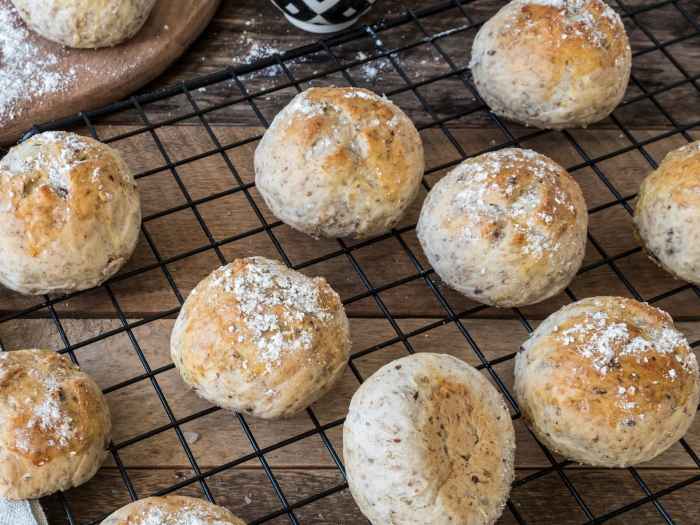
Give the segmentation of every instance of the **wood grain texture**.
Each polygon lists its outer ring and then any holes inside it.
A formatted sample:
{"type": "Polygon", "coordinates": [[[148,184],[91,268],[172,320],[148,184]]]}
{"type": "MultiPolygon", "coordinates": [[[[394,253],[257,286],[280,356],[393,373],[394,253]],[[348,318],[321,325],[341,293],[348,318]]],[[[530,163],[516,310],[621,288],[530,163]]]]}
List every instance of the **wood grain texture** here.
{"type": "MultiPolygon", "coordinates": [[[[148,88],[159,88],[180,80],[218,71],[222,68],[250,61],[250,47],[256,43],[282,52],[313,41],[314,37],[292,26],[270,2],[242,0],[235,2],[224,2],[208,29],[206,38],[199,39],[187,54],[148,88]]],[[[644,89],[652,92],[670,84],[684,81],[684,75],[662,51],[646,52],[654,46],[640,26],[649,31],[661,42],[681,39],[665,50],[687,73],[697,75],[700,69],[699,37],[691,37],[697,30],[672,4],[624,20],[634,52],[643,52],[633,60],[633,74],[644,89]]],[[[426,32],[431,36],[462,25],[475,27],[440,38],[436,42],[461,72],[469,63],[471,44],[479,25],[505,4],[505,0],[477,0],[464,6],[469,19],[458,9],[422,19],[426,32]]],[[[431,43],[421,43],[424,36],[413,24],[378,32],[385,49],[393,49],[414,46],[393,56],[411,81],[418,82],[451,72],[450,66],[431,43]]],[[[349,75],[359,85],[386,92],[407,87],[399,73],[387,59],[371,60],[378,52],[370,35],[360,40],[334,47],[333,52],[343,65],[355,64],[359,51],[367,55],[367,61],[350,67],[349,75]],[[374,77],[366,72],[373,67],[379,71],[374,77]]],[[[438,118],[453,115],[477,107],[476,101],[464,88],[463,80],[458,76],[452,76],[416,89],[426,99],[438,118]]],[[[655,100],[681,124],[700,121],[700,93],[692,83],[684,82],[668,92],[657,96],[655,100]]],[[[629,128],[666,128],[671,124],[650,100],[644,99],[619,108],[614,114],[629,128]]],[[[332,71],[337,67],[326,53],[321,52],[286,64],[296,80],[332,71]]],[[[289,83],[279,68],[272,67],[240,78],[249,94],[289,83]]],[[[404,13],[407,7],[416,10],[427,4],[417,0],[383,0],[381,7],[372,9],[361,21],[369,24],[404,13]]],[[[244,103],[217,110],[208,117],[216,124],[258,125],[257,119],[244,103]]],[[[201,107],[214,106],[241,94],[235,83],[226,81],[206,87],[206,92],[197,93],[201,107]]],[[[171,118],[188,107],[183,97],[150,104],[150,111],[156,121],[171,118]]],[[[432,120],[411,91],[401,94],[402,106],[419,125],[432,120]]],[[[264,94],[255,100],[262,112],[268,116],[293,90],[264,94]]],[[[492,125],[488,112],[482,110],[469,117],[450,122],[450,126],[478,128],[492,125]]],[[[347,79],[335,72],[304,85],[347,84],[347,79]]],[[[696,21],[700,16],[700,3],[690,0],[679,0],[678,4],[696,21]]],[[[139,121],[135,112],[124,112],[109,118],[111,122],[124,124],[139,121]]],[[[627,0],[623,3],[631,10],[657,3],[650,0],[627,0]]],[[[628,90],[625,100],[636,99],[643,90],[633,83],[628,90]]],[[[612,120],[606,119],[593,128],[616,128],[612,120]]],[[[518,134],[524,132],[521,127],[508,123],[508,127],[518,134]]],[[[620,8],[615,0],[610,0],[610,5],[620,8]]]]}
{"type": "MultiPolygon", "coordinates": [[[[113,440],[119,449],[122,462],[130,468],[161,467],[184,467],[188,461],[150,379],[144,379],[126,387],[113,390],[116,383],[143,376],[144,368],[127,333],[121,332],[104,340],[79,348],[75,355],[83,370],[92,375],[101,387],[108,390],[107,399],[113,414],[114,426],[113,440]],[[163,429],[156,435],[122,448],[123,444],[155,429],[163,429]]],[[[235,417],[227,411],[217,411],[181,425],[190,437],[190,447],[201,468],[213,468],[252,453],[253,449],[235,417]]],[[[364,379],[386,363],[406,355],[408,348],[399,342],[383,347],[397,334],[385,320],[359,318],[350,320],[353,343],[354,365],[364,379]],[[381,350],[372,351],[380,344],[381,350]]],[[[528,333],[518,321],[494,319],[467,319],[461,323],[488,360],[506,358],[516,352],[528,333]]],[[[481,364],[477,356],[454,322],[408,338],[408,342],[414,351],[449,353],[475,366],[481,364]]],[[[0,324],[0,338],[7,349],[35,347],[61,348],[53,321],[34,319],[0,324]]],[[[332,467],[334,463],[318,435],[312,435],[269,453],[268,458],[271,465],[285,468],[332,467]]],[[[197,396],[185,386],[175,368],[156,374],[155,380],[161,389],[176,419],[186,419],[209,409],[211,405],[197,396]]],[[[173,321],[163,320],[148,323],[133,330],[132,334],[152,370],[170,366],[169,339],[173,321]]],[[[306,413],[281,421],[248,420],[259,446],[265,448],[314,430],[314,424],[306,413]]],[[[345,416],[351,398],[360,383],[349,369],[329,395],[312,406],[321,425],[339,422],[345,416]]],[[[515,422],[517,437],[516,466],[520,468],[540,468],[548,466],[549,462],[520,419],[515,422]]],[[[68,338],[74,344],[120,327],[119,321],[66,319],[62,324],[68,338]]],[[[675,445],[666,452],[644,466],[648,468],[692,468],[697,466],[680,445],[675,445]]],[[[497,364],[494,370],[512,393],[513,359],[497,364]]],[[[409,334],[432,322],[429,318],[400,319],[399,328],[409,334]]],[[[341,424],[336,424],[326,434],[338,453],[342,454],[341,424]]],[[[700,338],[700,322],[677,324],[692,341],[700,338]]],[[[687,435],[687,442],[695,448],[700,447],[700,418],[687,435]]]]}
{"type": "MultiPolygon", "coordinates": [[[[552,473],[512,490],[511,502],[521,517],[530,525],[572,525],[586,522],[586,517],[556,473],[552,473]]],[[[207,485],[218,504],[224,505],[245,520],[253,520],[279,511],[282,507],[262,469],[243,467],[227,471],[207,479],[207,485]]],[[[565,472],[594,515],[601,515],[618,509],[622,501],[631,503],[646,496],[628,471],[582,470],[570,468],[565,472]]],[[[67,502],[79,523],[88,523],[129,502],[123,481],[116,469],[102,469],[93,483],[76,489],[67,495],[67,502]],[[103,506],[94,506],[98,500],[103,506]]],[[[295,515],[300,522],[321,525],[353,525],[366,523],[353,501],[349,489],[343,489],[323,499],[295,509],[295,515]]],[[[277,469],[273,473],[292,506],[305,498],[339,486],[343,481],[338,471],[329,469],[277,469]]],[[[695,483],[659,499],[676,524],[689,525],[696,523],[697,502],[700,497],[700,484],[695,483]]],[[[129,470],[129,476],[139,494],[150,494],[190,477],[192,471],[175,469],[155,470],[135,470],[129,470]]],[[[651,503],[647,503],[610,521],[613,525],[660,525],[665,523],[651,503]]],[[[641,476],[654,490],[679,483],[693,476],[694,472],[681,470],[674,472],[650,469],[641,471],[641,476]]],[[[45,503],[51,525],[63,525],[68,523],[58,498],[48,498],[45,503]]],[[[179,490],[177,494],[203,498],[203,490],[196,483],[179,490]]],[[[497,525],[513,525],[519,522],[507,508],[497,525]]],[[[284,515],[267,522],[276,525],[289,523],[289,519],[284,515]]],[[[520,478],[533,474],[533,470],[521,469],[515,473],[520,478]]]]}
{"type": "MultiPolygon", "coordinates": [[[[159,385],[176,420],[207,413],[180,426],[193,456],[204,472],[253,453],[251,445],[235,416],[212,408],[186,388],[169,363],[169,336],[174,313],[156,322],[145,319],[178,309],[180,302],[166,278],[170,277],[184,295],[219,263],[206,235],[219,242],[225,259],[257,254],[279,256],[226,161],[246,185],[253,181],[252,155],[263,128],[250,104],[243,102],[217,108],[242,96],[236,82],[224,81],[190,93],[227,154],[211,153],[215,146],[184,94],[142,107],[155,130],[128,136],[144,124],[136,110],[127,110],[97,121],[97,134],[122,151],[139,178],[146,218],[145,229],[166,266],[161,269],[144,236],[122,276],[148,268],[142,275],[114,280],[109,286],[133,329],[126,330],[108,293],[102,288],[54,303],[68,342],[78,346],[74,356],[108,393],[115,423],[115,444],[139,498],[192,478],[193,470],[153,385],[159,385]],[[151,369],[165,369],[149,380],[133,344],[137,344],[151,369]],[[180,182],[208,227],[204,232],[189,207],[180,182]],[[176,169],[169,171],[154,139],[160,140],[176,169]],[[150,430],[155,435],[131,445],[129,441],[150,430]],[[141,379],[120,389],[118,384],[131,378],[141,379]],[[113,335],[97,343],[93,339],[107,332],[113,335]]],[[[275,222],[255,188],[247,191],[291,261],[309,275],[325,275],[347,302],[352,325],[354,364],[363,378],[408,350],[448,352],[475,365],[479,362],[467,341],[437,300],[395,237],[367,246],[350,242],[351,254],[362,267],[407,341],[404,345],[358,277],[336,241],[315,241],[275,222]],[[306,263],[328,254],[335,256],[313,264],[306,263]]],[[[651,140],[670,129],[671,123],[659,110],[657,103],[680,124],[700,121],[700,92],[661,51],[645,52],[652,44],[638,24],[651,31],[662,42],[678,40],[665,50],[687,73],[700,73],[699,40],[691,23],[671,4],[625,21],[635,52],[633,76],[649,91],[680,82],[674,90],[622,106],[614,114],[637,141],[651,140]]],[[[457,75],[411,91],[387,59],[367,61],[380,72],[370,79],[363,63],[348,71],[354,82],[381,91],[405,90],[391,98],[418,123],[425,144],[431,185],[446,173],[442,167],[461,158],[504,142],[506,137],[483,109],[447,123],[457,148],[430,121],[479,108],[457,75]],[[433,115],[423,109],[415,94],[425,97],[433,115]]],[[[223,3],[205,34],[166,73],[145,88],[154,89],[249,60],[251,45],[265,45],[282,52],[314,39],[289,25],[270,2],[242,0],[223,3]]],[[[630,294],[614,271],[621,271],[645,300],[681,286],[639,253],[628,212],[619,204],[591,215],[591,234],[615,265],[604,264],[602,253],[589,243],[585,265],[595,266],[577,277],[570,289],[579,297],[603,294],[630,294]]],[[[344,482],[308,414],[281,422],[247,421],[271,467],[291,505],[344,482]],[[287,438],[293,442],[277,449],[273,445],[287,438]]],[[[597,173],[589,167],[573,171],[591,208],[616,199],[598,175],[604,175],[624,197],[632,197],[651,165],[609,118],[591,129],[570,131],[587,156],[596,159],[597,173]],[[608,160],[604,157],[623,147],[631,150],[608,160]]],[[[277,511],[282,507],[257,458],[205,478],[215,499],[249,521],[277,511]]],[[[587,521],[556,472],[514,488],[511,502],[528,525],[570,525],[587,521]]],[[[568,467],[565,471],[595,516],[609,512],[645,496],[629,471],[568,467]]],[[[528,334],[514,311],[486,308],[460,321],[488,360],[509,357],[528,334]]],[[[90,483],[65,494],[77,524],[88,523],[129,502],[129,494],[112,459],[90,483]]],[[[0,322],[0,341],[8,350],[37,345],[59,350],[65,346],[47,308],[37,309],[26,319],[0,322]]],[[[698,476],[698,467],[678,443],[638,471],[653,492],[698,476]]],[[[342,456],[342,419],[359,381],[348,371],[334,391],[313,407],[331,445],[342,456]]],[[[347,489],[294,511],[300,523],[350,525],[364,522],[347,489]]],[[[412,81],[423,81],[451,71],[434,46],[424,43],[394,56],[412,81]]],[[[693,342],[700,339],[698,296],[687,289],[657,303],[681,321],[677,325],[693,342]]],[[[562,133],[547,132],[520,144],[543,152],[567,167],[580,166],[583,158],[562,133]]],[[[550,464],[520,419],[516,421],[518,479],[523,479],[550,464]]],[[[675,523],[697,523],[699,482],[660,498],[675,523]]],[[[436,40],[458,68],[466,67],[475,27],[436,40]]],[[[254,97],[254,103],[268,123],[297,91],[292,87],[254,97]]],[[[286,65],[297,80],[334,68],[331,58],[321,53],[286,65]]],[[[240,78],[247,91],[255,94],[289,82],[278,68],[240,78]]],[[[369,23],[426,5],[415,0],[385,0],[362,20],[369,23]]],[[[379,33],[384,46],[391,49],[418,43],[423,35],[412,25],[379,33]]],[[[343,65],[357,61],[359,51],[371,57],[377,52],[371,37],[332,49],[343,65]]],[[[664,523],[651,503],[610,520],[610,524],[664,523]]],[[[43,302],[0,289],[0,318],[43,302]]],[[[424,267],[428,269],[413,230],[424,191],[405,219],[402,238],[424,267]]],[[[422,20],[430,35],[469,21],[455,8],[448,13],[422,20]]],[[[656,162],[686,139],[675,135],[649,143],[642,152],[656,162]]],[[[522,310],[533,326],[570,299],[563,296],[522,310]]],[[[492,15],[505,0],[478,0],[465,7],[476,24],[492,15]]],[[[431,278],[457,313],[477,307],[431,278]]],[[[68,523],[57,497],[45,501],[51,524],[68,523]]],[[[494,366],[508,388],[512,385],[512,358],[494,366]]],[[[335,73],[300,86],[348,83],[342,75],[335,73]]],[[[691,447],[700,451],[700,421],[696,421],[686,438],[691,447]]],[[[700,15],[700,4],[692,0],[677,1],[696,21],[700,15]]],[[[200,486],[193,482],[178,493],[202,497],[200,486]]],[[[509,124],[507,129],[519,138],[534,131],[509,124]]],[[[650,0],[626,0],[630,9],[654,3],[650,0]]],[[[498,525],[518,523],[508,510],[498,525]]],[[[643,90],[632,85],[626,100],[634,100],[643,90]]],[[[282,515],[267,523],[290,523],[282,515]]],[[[695,127],[689,135],[700,140],[695,127]]]]}
{"type": "MultiPolygon", "coordinates": [[[[315,240],[278,223],[269,235],[262,231],[264,225],[277,223],[255,188],[248,189],[250,198],[259,208],[266,223],[261,222],[243,191],[232,193],[239,184],[225,162],[230,161],[244,185],[254,181],[253,154],[257,141],[227,151],[225,156],[215,153],[168,171],[149,131],[110,142],[123,153],[135,172],[149,175],[138,178],[145,217],[145,230],[153,241],[155,252],[142,236],[135,255],[120,275],[134,276],[117,279],[111,286],[126,316],[137,317],[156,315],[179,307],[179,302],[166,277],[170,276],[184,296],[220,263],[206,235],[222,243],[221,251],[228,260],[251,255],[280,256],[272,241],[277,240],[295,265],[304,265],[325,255],[334,255],[327,260],[303,267],[305,274],[325,276],[346,301],[368,293],[346,254],[338,254],[341,246],[334,240],[315,240]],[[178,178],[191,200],[204,201],[195,207],[207,226],[205,231],[190,208],[178,178]],[[165,272],[157,265],[156,252],[166,263],[165,272]]],[[[614,270],[620,271],[645,300],[683,285],[646,258],[640,251],[616,260],[614,267],[605,263],[604,256],[614,257],[639,248],[629,213],[619,204],[590,216],[590,231],[603,253],[589,242],[584,265],[598,265],[576,277],[570,288],[579,297],[594,295],[630,295],[614,270]]],[[[379,296],[393,316],[446,317],[447,313],[419,275],[417,267],[395,237],[352,249],[351,255],[365,269],[367,278],[374,287],[387,287],[379,296]],[[402,279],[412,279],[396,286],[402,279]]],[[[154,131],[172,161],[209,153],[215,146],[202,126],[160,126],[154,131]]],[[[639,152],[634,151],[597,163],[598,170],[625,196],[633,195],[651,167],[639,152]]],[[[113,317],[117,314],[109,295],[101,288],[55,304],[60,315],[76,316],[113,317]]],[[[582,157],[560,133],[553,133],[521,144],[546,154],[567,167],[581,165],[582,157]]],[[[582,148],[591,157],[601,156],[631,144],[620,133],[608,130],[574,132],[582,148]]],[[[421,132],[426,148],[428,170],[460,158],[458,153],[439,130],[429,128],[421,132]]],[[[572,172],[582,188],[589,207],[597,207],[616,199],[590,167],[572,172]]],[[[468,152],[482,151],[499,139],[497,129],[452,129],[453,138],[468,152]]],[[[429,268],[413,229],[426,193],[423,189],[399,227],[410,227],[401,237],[424,268],[429,268]]],[[[676,318],[698,317],[698,298],[690,289],[658,303],[676,318]]],[[[216,138],[225,145],[261,135],[263,128],[215,127],[216,138]]],[[[9,312],[41,303],[41,299],[26,297],[0,289],[0,311],[9,312]]],[[[563,293],[553,299],[522,309],[528,318],[543,318],[569,300],[563,293]]],[[[472,309],[478,305],[446,287],[432,273],[432,279],[457,313],[472,309]]],[[[658,163],[669,150],[686,142],[678,135],[651,143],[646,150],[658,163]]],[[[371,298],[349,302],[348,311],[351,316],[379,317],[383,315],[371,298]]],[[[98,126],[97,131],[102,138],[121,136],[137,128],[126,126],[98,126]]],[[[514,316],[513,311],[490,308],[478,312],[481,317],[514,316]]],[[[447,171],[441,169],[425,178],[432,185],[447,171]]],[[[649,138],[659,135],[656,130],[638,130],[640,137],[649,138]]],[[[50,312],[43,308],[34,315],[49,316],[50,312]]]]}
{"type": "MultiPolygon", "coordinates": [[[[219,0],[179,0],[175,1],[159,1],[142,29],[134,38],[119,46],[95,50],[67,49],[60,45],[49,41],[30,31],[30,44],[37,46],[40,54],[53,53],[59,60],[54,70],[58,73],[73,72],[64,89],[33,98],[30,93],[16,104],[13,117],[0,123],[0,145],[6,145],[15,141],[34,124],[40,123],[96,108],[129,95],[158,76],[176,59],[180,56],[208,24],[219,5],[219,0]]],[[[10,4],[10,0],[0,0],[0,8],[10,4]]]]}

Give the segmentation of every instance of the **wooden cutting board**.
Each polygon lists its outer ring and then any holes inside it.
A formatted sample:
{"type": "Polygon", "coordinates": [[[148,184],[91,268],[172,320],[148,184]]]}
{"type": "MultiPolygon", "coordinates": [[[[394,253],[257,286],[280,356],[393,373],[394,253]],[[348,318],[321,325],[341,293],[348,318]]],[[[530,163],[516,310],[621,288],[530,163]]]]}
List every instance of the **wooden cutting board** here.
{"type": "MultiPolygon", "coordinates": [[[[62,80],[60,90],[34,95],[30,88],[12,103],[11,110],[0,114],[0,145],[8,145],[14,142],[31,126],[102,106],[125,97],[155,78],[180,56],[205,28],[216,11],[220,0],[159,0],[144,27],[134,38],[119,46],[94,50],[68,49],[47,40],[27,29],[27,43],[37,47],[36,57],[54,55],[57,61],[48,68],[52,75],[60,76],[62,80]]],[[[0,0],[0,9],[8,9],[11,0],[0,0]]],[[[0,52],[0,75],[6,65],[0,52]]]]}

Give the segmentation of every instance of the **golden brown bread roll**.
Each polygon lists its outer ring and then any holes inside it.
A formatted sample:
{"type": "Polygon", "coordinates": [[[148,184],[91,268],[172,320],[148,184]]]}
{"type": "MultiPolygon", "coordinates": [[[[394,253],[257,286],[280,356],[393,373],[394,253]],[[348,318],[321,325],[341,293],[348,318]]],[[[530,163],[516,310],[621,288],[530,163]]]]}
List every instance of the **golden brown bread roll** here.
{"type": "Polygon", "coordinates": [[[350,88],[311,88],[296,96],[275,118],[255,151],[255,167],[257,187],[275,216],[292,227],[315,237],[367,237],[385,232],[397,223],[418,193],[424,169],[422,141],[414,125],[400,109],[388,100],[366,89],[350,88]]]}
{"type": "Polygon", "coordinates": [[[480,95],[495,113],[524,124],[542,128],[558,129],[586,125],[603,119],[610,114],[623,98],[631,72],[631,52],[627,35],[619,15],[602,0],[512,0],[481,27],[474,41],[470,65],[475,85],[480,95]]]}
{"type": "Polygon", "coordinates": [[[0,162],[0,283],[13,290],[26,294],[60,293],[86,289],[99,285],[118,271],[127,261],[135,248],[140,231],[141,211],[138,190],[132,174],[119,153],[112,148],[93,139],[67,132],[44,132],[12,148],[0,162]]]}
{"type": "Polygon", "coordinates": [[[290,417],[306,408],[329,390],[345,370],[350,350],[349,327],[343,306],[338,295],[323,278],[310,278],[285,266],[280,262],[260,257],[252,257],[238,260],[215,271],[195,288],[185,303],[176,322],[171,339],[172,357],[184,381],[206,399],[219,406],[263,418],[290,417]]]}
{"type": "Polygon", "coordinates": [[[697,361],[684,336],[676,330],[669,314],[643,303],[620,297],[593,297],[567,305],[547,318],[532,334],[516,357],[515,374],[515,392],[524,416],[539,439],[551,449],[578,462],[603,467],[624,467],[648,461],[660,454],[683,436],[695,417],[700,394],[697,361]]]}
{"type": "Polygon", "coordinates": [[[143,26],[157,0],[11,0],[28,26],[45,38],[70,47],[83,48],[99,48],[117,45],[133,37],[143,26]]]}
{"type": "Polygon", "coordinates": [[[33,499],[81,485],[93,477],[106,457],[112,427],[108,405],[101,391],[94,381],[66,358],[48,350],[20,350],[0,353],[0,497],[8,499],[33,499]]]}
{"type": "Polygon", "coordinates": [[[433,187],[423,205],[417,227],[417,234],[426,256],[437,273],[447,284],[473,300],[501,307],[526,305],[542,301],[562,291],[574,277],[580,266],[585,253],[588,216],[580,186],[562,167],[547,157],[530,150],[507,148],[468,159],[453,169],[433,187]]]}
{"type": "Polygon", "coordinates": [[[651,258],[676,277],[700,285],[700,140],[667,153],[659,167],[642,182],[635,208],[634,220],[638,234],[651,258]]]}
{"type": "Polygon", "coordinates": [[[491,525],[498,519],[508,498],[514,474],[515,437],[510,415],[502,397],[481,373],[463,361],[445,354],[418,353],[386,364],[365,381],[354,395],[344,427],[343,444],[349,487],[361,511],[372,523],[399,525],[491,525]]]}

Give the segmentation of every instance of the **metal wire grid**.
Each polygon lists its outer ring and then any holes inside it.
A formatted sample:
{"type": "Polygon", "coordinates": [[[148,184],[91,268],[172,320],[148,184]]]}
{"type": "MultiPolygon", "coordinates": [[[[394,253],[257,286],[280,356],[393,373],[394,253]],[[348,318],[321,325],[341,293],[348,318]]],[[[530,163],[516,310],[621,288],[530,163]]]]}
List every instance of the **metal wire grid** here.
{"type": "MultiPolygon", "coordinates": [[[[293,265],[274,231],[282,223],[267,221],[249,191],[255,184],[245,182],[226,152],[259,141],[260,135],[223,145],[209,123],[206,114],[234,104],[246,103],[264,128],[269,124],[254,99],[288,88],[302,91],[302,84],[339,72],[348,85],[356,85],[350,69],[380,58],[388,61],[405,85],[385,93],[389,97],[411,92],[432,120],[418,129],[437,128],[458,154],[460,158],[429,168],[427,175],[447,169],[469,156],[447,126],[452,122],[487,109],[473,87],[467,67],[458,67],[440,43],[444,37],[478,29],[468,6],[475,0],[447,0],[416,10],[408,9],[400,16],[373,26],[364,26],[246,66],[231,68],[150,94],[140,95],[104,108],[33,128],[29,133],[85,125],[94,138],[101,138],[95,125],[99,118],[128,110],[137,112],[144,126],[106,139],[110,143],[143,133],[150,134],[164,164],[136,175],[138,179],[164,171],[170,172],[187,203],[145,216],[144,223],[187,209],[192,212],[208,241],[204,246],[170,257],[162,257],[148,229],[142,227],[142,234],[156,262],[118,275],[102,286],[116,312],[120,326],[75,344],[71,343],[55,305],[86,292],[59,297],[46,296],[38,304],[0,317],[0,326],[11,320],[26,318],[45,310],[53,321],[65,353],[78,364],[79,349],[118,334],[126,334],[143,368],[143,373],[109,387],[104,393],[115,392],[141,381],[150,381],[168,418],[168,423],[113,445],[109,448],[131,499],[147,496],[138,493],[119,456],[125,448],[173,429],[195,475],[157,492],[159,496],[197,483],[208,500],[215,501],[207,479],[256,458],[264,470],[279,501],[279,509],[252,521],[257,525],[285,515],[294,524],[300,523],[296,510],[348,488],[345,481],[299,501],[284,492],[266,458],[272,452],[315,435],[319,437],[344,480],[344,464],[326,432],[343,424],[343,418],[322,425],[311,407],[306,411],[314,428],[261,449],[244,415],[235,415],[254,452],[208,470],[201,469],[180,427],[220,410],[214,407],[177,419],[158,381],[159,375],[173,368],[173,364],[152,368],[133,332],[140,326],[178,314],[178,307],[130,322],[112,287],[117,283],[159,268],[180,305],[185,300],[168,267],[173,263],[211,250],[222,264],[228,262],[221,247],[264,232],[284,262],[298,270],[339,256],[347,259],[366,290],[344,300],[346,305],[371,297],[396,335],[378,344],[353,353],[349,366],[359,382],[364,380],[354,361],[398,343],[413,354],[412,337],[452,323],[458,330],[484,370],[498,386],[511,406],[514,420],[522,417],[514,398],[494,367],[514,358],[514,353],[489,361],[463,322],[488,307],[482,305],[456,312],[444,294],[433,271],[422,264],[403,236],[416,225],[404,226],[382,236],[351,245],[339,239],[337,251],[293,265]],[[380,295],[386,291],[422,280],[444,311],[444,317],[412,331],[403,331],[380,295]],[[217,241],[197,207],[231,194],[242,194],[262,226],[217,241]],[[377,287],[373,284],[355,254],[358,249],[393,238],[415,268],[414,274],[377,287]],[[179,167],[209,156],[221,156],[235,182],[235,188],[194,200],[178,172],[179,167]],[[192,118],[197,119],[214,145],[210,150],[174,162],[155,129],[192,118]],[[479,102],[475,107],[441,118],[418,89],[446,78],[459,79],[465,90],[479,102]],[[419,46],[430,46],[448,66],[450,72],[413,82],[398,57],[399,53],[419,46]],[[155,124],[150,121],[143,105],[184,94],[193,111],[155,124]],[[192,91],[223,81],[233,82],[243,95],[203,109],[199,107],[192,91]],[[288,63],[315,53],[323,53],[334,66],[324,72],[295,79],[288,63]],[[241,77],[277,65],[284,79],[271,88],[249,93],[241,77]],[[339,45],[370,37],[376,52],[372,56],[344,64],[335,51],[339,45]],[[418,39],[399,47],[385,48],[380,38],[383,31],[404,26],[417,33],[418,39]],[[426,29],[426,20],[456,8],[462,16],[449,31],[433,34],[426,29]]],[[[623,195],[597,164],[636,149],[653,169],[657,164],[646,148],[652,143],[677,135],[691,141],[689,130],[700,126],[700,121],[679,124],[657,99],[658,95],[680,86],[690,86],[700,93],[700,72],[688,72],[669,50],[671,45],[700,35],[700,22],[677,0],[652,1],[634,8],[619,0],[616,5],[628,24],[634,24],[654,45],[633,52],[634,58],[659,50],[684,78],[650,91],[633,75],[630,82],[642,93],[623,102],[623,107],[647,99],[670,123],[669,129],[639,141],[615,114],[610,119],[631,144],[593,158],[569,131],[555,132],[538,130],[516,137],[508,124],[489,112],[489,118],[507,139],[479,153],[521,143],[546,134],[557,134],[573,147],[582,161],[567,168],[571,173],[589,167],[615,198],[588,210],[591,215],[620,204],[631,215],[630,202],[635,195],[623,195]],[[692,26],[694,32],[662,42],[637,18],[642,14],[669,7],[692,26]]],[[[585,516],[585,523],[604,523],[640,506],[652,503],[664,523],[676,523],[659,499],[700,480],[700,472],[660,490],[652,491],[636,468],[628,469],[645,495],[597,516],[567,474],[568,461],[558,461],[546,448],[539,445],[551,466],[516,480],[517,488],[555,472],[585,516]]],[[[581,274],[607,265],[633,297],[653,304],[689,290],[700,300],[700,289],[685,283],[653,297],[643,297],[620,269],[617,262],[640,251],[638,247],[610,257],[590,232],[589,240],[601,259],[582,267],[581,274]]],[[[79,524],[65,495],[57,495],[70,525],[79,524]]],[[[512,313],[529,333],[533,330],[529,319],[517,307],[512,313]]],[[[700,458],[684,439],[681,446],[700,470],[700,458]]],[[[506,508],[517,523],[528,523],[511,501],[506,508]]],[[[570,301],[578,300],[572,289],[565,290],[570,301]]],[[[692,348],[700,347],[700,339],[691,343],[692,348]]]]}

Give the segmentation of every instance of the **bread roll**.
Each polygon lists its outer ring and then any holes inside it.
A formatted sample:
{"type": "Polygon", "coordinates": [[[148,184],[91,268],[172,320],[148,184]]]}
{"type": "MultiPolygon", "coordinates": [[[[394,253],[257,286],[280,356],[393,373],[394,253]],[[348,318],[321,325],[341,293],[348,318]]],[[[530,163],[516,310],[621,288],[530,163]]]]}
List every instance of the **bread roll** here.
{"type": "Polygon", "coordinates": [[[605,467],[625,467],[648,461],[662,453],[683,436],[692,423],[698,405],[700,388],[697,361],[684,336],[676,330],[669,314],[643,303],[620,297],[596,297],[582,300],[564,307],[547,318],[524,343],[515,363],[515,393],[525,418],[538,438],[552,450],[580,463],[605,467]]]}
{"type": "Polygon", "coordinates": [[[42,36],[57,43],[76,48],[99,48],[117,45],[133,37],[143,26],[157,0],[11,0],[28,26],[42,36]]]}
{"type": "Polygon", "coordinates": [[[669,153],[658,168],[643,181],[636,204],[634,219],[638,234],[651,258],[676,277],[700,285],[700,140],[675,150],[669,153]]]}
{"type": "Polygon", "coordinates": [[[499,115],[530,126],[558,129],[587,125],[602,120],[610,114],[623,98],[631,72],[631,52],[625,28],[618,14],[601,0],[512,0],[481,27],[474,41],[470,65],[475,85],[480,95],[493,111],[499,115]]]}
{"type": "Polygon", "coordinates": [[[90,138],[63,132],[46,132],[34,136],[11,150],[0,162],[0,283],[13,290],[26,294],[41,294],[77,291],[97,286],[114,274],[125,264],[135,248],[140,231],[141,213],[138,191],[131,172],[118,152],[110,147],[90,138]]]}
{"type": "Polygon", "coordinates": [[[256,185],[274,215],[292,227],[315,237],[347,237],[363,238],[386,232],[397,223],[418,193],[424,169],[423,147],[419,134],[407,116],[394,104],[370,91],[356,88],[311,88],[296,96],[275,118],[255,152],[256,185]]]}
{"type": "Polygon", "coordinates": [[[515,437],[510,415],[501,396],[482,374],[459,359],[443,354],[420,353],[388,363],[365,381],[352,398],[344,429],[344,453],[349,487],[361,511],[373,524],[412,525],[478,525],[493,524],[501,514],[507,500],[514,474],[515,437]]]}
{"type": "Polygon", "coordinates": [[[509,148],[471,158],[458,165],[433,187],[423,205],[417,227],[418,238],[429,261],[442,280],[450,286],[473,300],[501,307],[526,305],[542,301],[562,291],[574,277],[584,257],[588,217],[585,202],[577,183],[563,168],[550,159],[533,151],[509,148]]]}
{"type": "Polygon", "coordinates": [[[244,521],[238,518],[225,508],[217,506],[203,500],[181,496],[169,496],[146,498],[129,504],[112,514],[103,521],[101,525],[245,525],[244,521]]]}
{"type": "Polygon", "coordinates": [[[323,278],[309,278],[275,261],[261,257],[252,257],[238,260],[215,271],[195,288],[185,303],[176,322],[171,339],[172,358],[186,383],[191,386],[204,398],[218,406],[268,419],[291,416],[305,409],[329,390],[345,370],[350,351],[349,326],[340,298],[323,278]]]}
{"type": "Polygon", "coordinates": [[[101,391],[94,381],[66,358],[48,350],[22,350],[0,353],[0,498],[15,500],[39,498],[80,485],[92,478],[105,459],[110,439],[111,425],[109,408],[101,391]]]}

